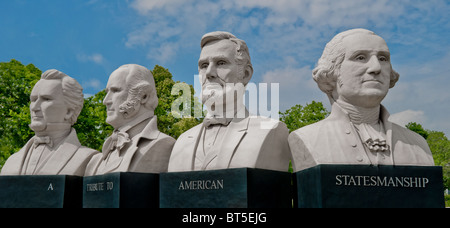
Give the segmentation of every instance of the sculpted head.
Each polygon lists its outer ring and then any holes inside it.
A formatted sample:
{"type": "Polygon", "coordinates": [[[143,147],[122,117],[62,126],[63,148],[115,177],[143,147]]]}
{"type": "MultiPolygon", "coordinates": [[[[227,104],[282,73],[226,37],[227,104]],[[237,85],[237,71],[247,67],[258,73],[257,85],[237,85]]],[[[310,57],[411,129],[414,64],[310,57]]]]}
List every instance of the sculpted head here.
{"type": "Polygon", "coordinates": [[[134,64],[128,64],[120,67],[111,74],[107,84],[105,97],[103,103],[107,108],[107,117],[106,122],[117,129],[125,125],[135,117],[142,115],[142,113],[149,112],[153,113],[158,104],[158,99],[154,79],[150,70],[142,66],[134,64]]]}
{"type": "Polygon", "coordinates": [[[313,71],[313,77],[320,89],[328,95],[334,101],[341,99],[351,104],[363,107],[373,107],[381,103],[390,88],[394,87],[399,78],[399,74],[393,70],[390,60],[390,53],[387,44],[382,38],[371,31],[364,29],[353,29],[338,34],[327,44],[323,52],[322,56],[319,60],[316,67],[313,71]]]}
{"type": "MultiPolygon", "coordinates": [[[[216,105],[227,102],[225,96],[233,96],[235,89],[231,86],[226,86],[226,84],[232,85],[241,84],[243,89],[251,79],[253,72],[253,68],[252,66],[248,48],[245,42],[235,37],[232,33],[218,31],[206,34],[202,37],[201,44],[202,49],[198,63],[199,74],[202,87],[202,102],[204,103],[212,97],[216,105]]],[[[234,101],[238,99],[236,95],[234,101]]]]}
{"type": "Polygon", "coordinates": [[[68,128],[72,125],[75,124],[84,104],[83,89],[79,83],[74,79],[62,72],[53,69],[45,72],[41,75],[41,80],[38,81],[32,90],[30,98],[31,102],[30,106],[31,120],[30,126],[33,131],[38,132],[43,132],[50,131],[52,125],[64,126],[68,128]]]}

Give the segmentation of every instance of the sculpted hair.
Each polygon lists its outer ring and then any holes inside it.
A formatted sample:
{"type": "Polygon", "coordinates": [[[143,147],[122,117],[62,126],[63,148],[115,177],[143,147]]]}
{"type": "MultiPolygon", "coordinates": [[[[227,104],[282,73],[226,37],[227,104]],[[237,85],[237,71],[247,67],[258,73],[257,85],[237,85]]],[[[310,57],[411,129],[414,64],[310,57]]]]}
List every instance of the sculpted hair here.
{"type": "Polygon", "coordinates": [[[241,40],[237,38],[232,34],[228,32],[218,31],[214,32],[208,33],[203,36],[201,40],[201,48],[205,47],[204,46],[210,42],[214,41],[225,40],[229,40],[236,44],[236,59],[238,64],[240,65],[244,65],[246,64],[252,67],[252,65],[248,47],[245,41],[241,40]]]}
{"type": "Polygon", "coordinates": [[[144,67],[136,64],[128,64],[120,67],[128,70],[128,74],[126,80],[127,87],[128,93],[127,101],[120,105],[120,112],[126,115],[134,111],[135,105],[141,101],[144,93],[149,97],[148,101],[143,106],[153,111],[154,111],[158,105],[158,99],[154,79],[151,71],[144,67]]]}
{"type": "Polygon", "coordinates": [[[71,118],[70,121],[71,125],[75,124],[79,115],[80,114],[84,104],[84,100],[83,89],[81,85],[73,78],[60,71],[53,69],[44,72],[41,76],[41,80],[60,80],[61,82],[63,93],[65,103],[72,109],[75,111],[71,118]]]}
{"type": "MultiPolygon", "coordinates": [[[[340,33],[335,36],[326,46],[321,57],[318,61],[317,65],[312,74],[313,78],[317,83],[319,87],[322,91],[335,99],[337,99],[335,92],[336,83],[340,74],[340,69],[341,65],[345,58],[345,48],[343,44],[343,39],[348,36],[361,33],[366,34],[372,35],[376,35],[375,33],[369,30],[363,29],[352,29],[340,33]]],[[[398,80],[400,75],[392,69],[392,64],[391,67],[390,88],[393,88],[398,80]]]]}

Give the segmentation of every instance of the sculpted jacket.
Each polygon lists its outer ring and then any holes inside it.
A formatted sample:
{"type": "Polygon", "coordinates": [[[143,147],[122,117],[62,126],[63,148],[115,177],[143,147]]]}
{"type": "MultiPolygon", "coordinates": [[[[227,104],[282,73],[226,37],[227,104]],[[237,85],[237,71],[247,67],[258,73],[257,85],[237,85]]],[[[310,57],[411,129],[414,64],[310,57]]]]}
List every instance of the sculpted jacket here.
{"type": "MultiPolygon", "coordinates": [[[[345,111],[338,105],[335,102],[332,106],[332,111],[329,117],[314,124],[306,126],[295,131],[289,135],[289,143],[293,159],[293,167],[295,172],[321,164],[372,164],[365,150],[362,142],[356,130],[345,111]]],[[[386,129],[387,143],[390,148],[390,152],[388,156],[378,155],[375,165],[379,164],[402,165],[434,166],[434,161],[431,152],[425,139],[418,134],[389,121],[388,122],[389,114],[385,108],[381,105],[380,115],[385,131],[386,129]]]]}
{"type": "MultiPolygon", "coordinates": [[[[254,116],[241,119],[233,119],[226,128],[223,139],[208,152],[214,156],[208,156],[202,169],[207,170],[248,167],[249,168],[257,168],[281,171],[288,171],[290,158],[289,147],[287,140],[289,132],[285,124],[281,122],[272,120],[264,117],[256,117],[254,116]],[[218,159],[213,167],[210,163],[213,159],[218,159]]],[[[168,172],[187,171],[193,171],[197,148],[204,128],[204,124],[199,124],[181,135],[174,146],[169,163],[168,172]]]]}
{"type": "MultiPolygon", "coordinates": [[[[100,153],[99,152],[81,145],[78,139],[75,129],[72,129],[69,135],[64,139],[62,143],[58,148],[51,156],[44,166],[36,170],[35,175],[70,175],[83,176],[87,165],[93,155],[100,153]]],[[[34,140],[33,136],[20,151],[10,156],[1,171],[1,175],[25,175],[27,160],[27,155],[31,150],[34,140]]]]}
{"type": "Polygon", "coordinates": [[[125,151],[120,151],[120,157],[106,164],[103,153],[95,155],[89,163],[86,170],[85,176],[99,175],[114,172],[131,172],[154,173],[166,172],[169,159],[172,148],[175,142],[175,139],[159,131],[157,127],[157,118],[155,115],[147,124],[142,132],[135,136],[133,138],[128,147],[123,149],[125,151]]]}

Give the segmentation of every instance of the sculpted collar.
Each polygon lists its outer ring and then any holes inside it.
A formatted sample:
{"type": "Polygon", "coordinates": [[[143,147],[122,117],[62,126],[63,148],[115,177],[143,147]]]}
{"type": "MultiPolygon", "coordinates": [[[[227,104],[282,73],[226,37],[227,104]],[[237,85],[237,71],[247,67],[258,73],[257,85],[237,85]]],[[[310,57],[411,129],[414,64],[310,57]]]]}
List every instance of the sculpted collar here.
{"type": "Polygon", "coordinates": [[[368,108],[364,108],[358,107],[352,105],[338,100],[334,105],[333,111],[337,111],[337,109],[346,114],[346,115],[357,131],[361,140],[367,147],[371,152],[386,152],[390,150],[390,147],[387,143],[387,139],[386,130],[383,125],[383,121],[388,121],[387,118],[388,114],[384,107],[381,105],[372,109],[368,108]],[[381,112],[382,116],[379,116],[381,112]]]}
{"type": "Polygon", "coordinates": [[[131,121],[125,125],[116,130],[120,131],[118,132],[126,132],[132,128],[145,120],[146,120],[152,117],[153,115],[153,113],[151,112],[147,112],[135,118],[131,121]]]}
{"type": "Polygon", "coordinates": [[[338,99],[336,102],[348,115],[349,118],[352,123],[357,124],[365,123],[368,124],[374,124],[378,122],[380,118],[380,104],[376,107],[372,108],[367,108],[355,106],[351,104],[338,99]]]}

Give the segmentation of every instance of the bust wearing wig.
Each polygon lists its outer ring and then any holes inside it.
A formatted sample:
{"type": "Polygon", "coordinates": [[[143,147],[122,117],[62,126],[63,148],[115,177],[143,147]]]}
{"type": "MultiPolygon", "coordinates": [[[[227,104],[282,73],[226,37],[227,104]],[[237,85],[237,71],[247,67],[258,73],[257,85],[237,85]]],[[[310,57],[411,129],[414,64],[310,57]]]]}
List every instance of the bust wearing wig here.
{"type": "Polygon", "coordinates": [[[385,40],[371,31],[364,29],[353,29],[338,34],[327,44],[317,65],[313,72],[313,77],[322,91],[326,93],[332,105],[332,110],[330,116],[323,120],[311,125],[299,129],[289,134],[289,143],[293,159],[294,171],[298,171],[321,164],[401,165],[410,165],[433,166],[434,162],[431,152],[424,138],[419,135],[388,120],[389,113],[381,103],[387,94],[389,89],[394,87],[399,78],[399,74],[393,70],[390,60],[390,53],[385,40]]]}

